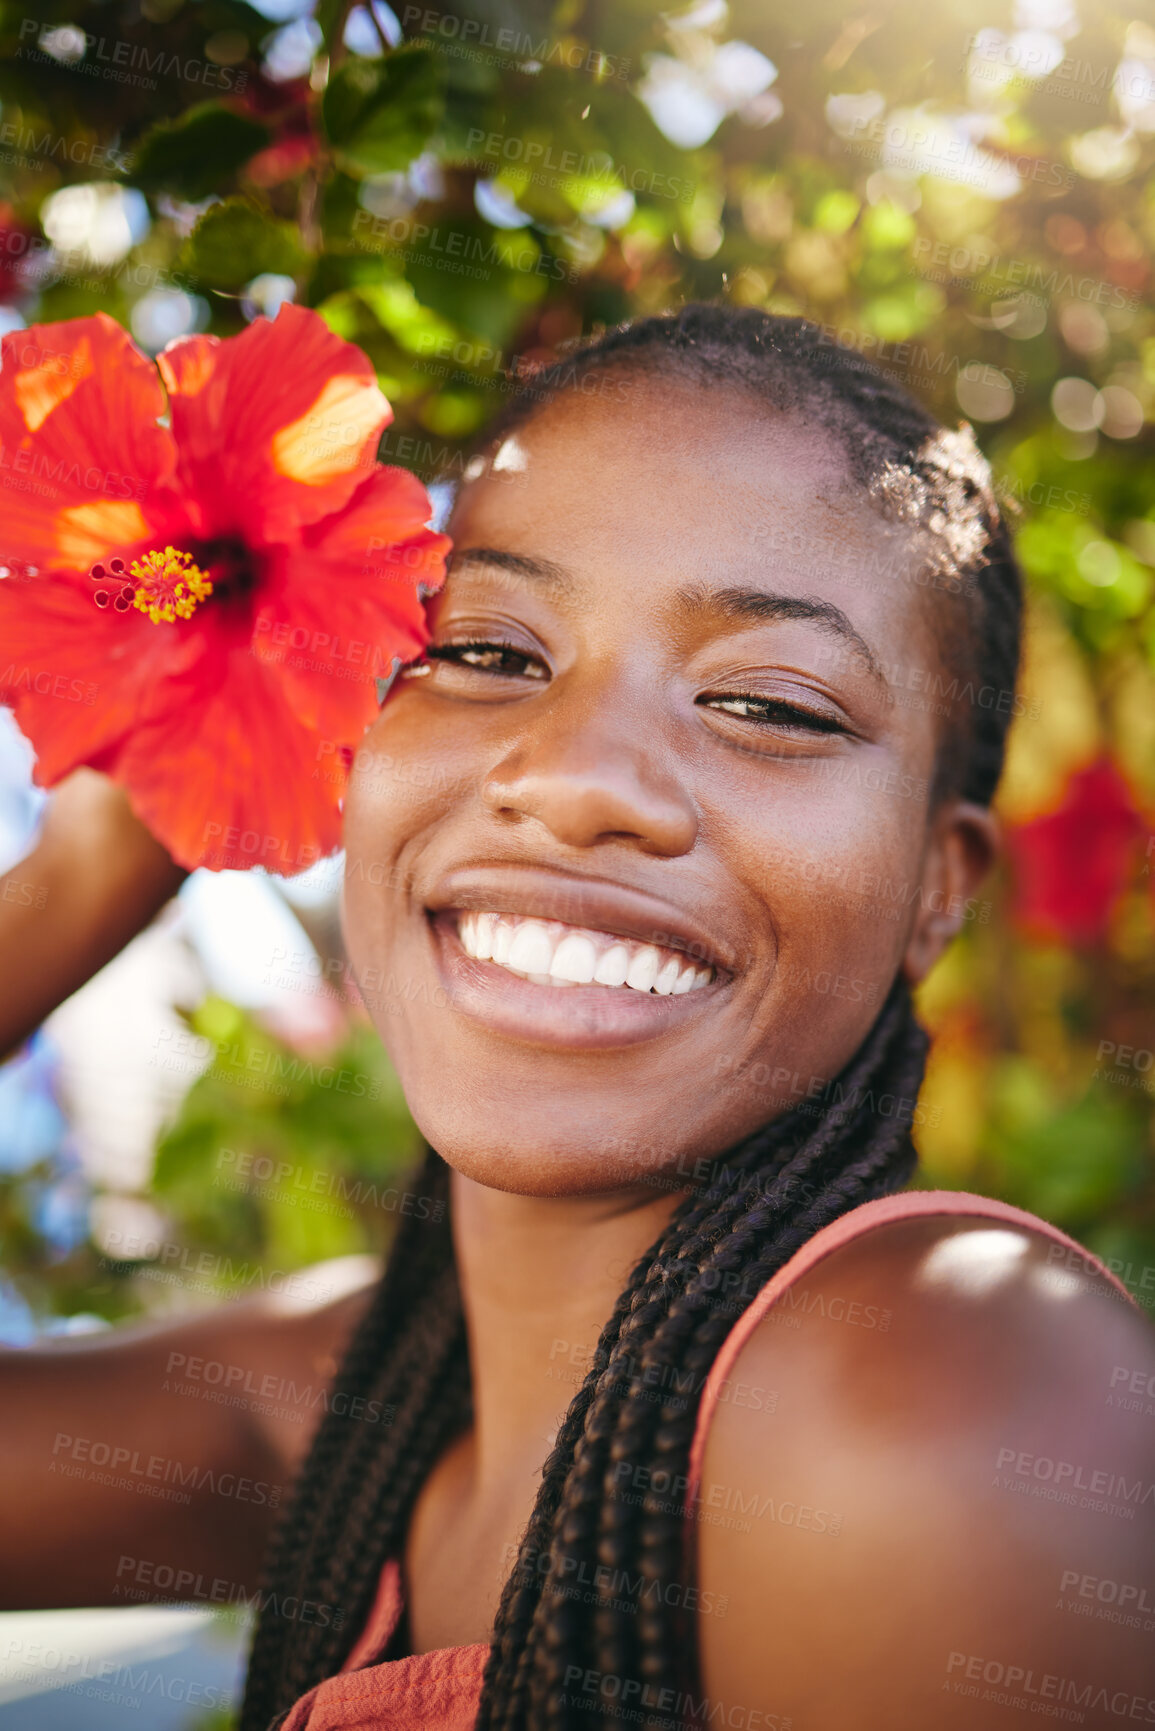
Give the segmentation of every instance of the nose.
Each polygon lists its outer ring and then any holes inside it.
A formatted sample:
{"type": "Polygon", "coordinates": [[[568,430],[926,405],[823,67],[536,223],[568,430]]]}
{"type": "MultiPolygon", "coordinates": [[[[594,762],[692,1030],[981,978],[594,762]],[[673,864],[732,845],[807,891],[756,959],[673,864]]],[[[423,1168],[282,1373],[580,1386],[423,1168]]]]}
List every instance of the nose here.
{"type": "Polygon", "coordinates": [[[653,855],[675,857],[691,851],[698,833],[698,810],[689,792],[661,761],[657,741],[640,738],[637,723],[605,705],[577,716],[570,705],[560,704],[536,714],[532,733],[521,737],[483,782],[481,796],[486,808],[504,821],[534,820],[544,826],[559,844],[584,849],[605,841],[624,840],[653,855]]]}

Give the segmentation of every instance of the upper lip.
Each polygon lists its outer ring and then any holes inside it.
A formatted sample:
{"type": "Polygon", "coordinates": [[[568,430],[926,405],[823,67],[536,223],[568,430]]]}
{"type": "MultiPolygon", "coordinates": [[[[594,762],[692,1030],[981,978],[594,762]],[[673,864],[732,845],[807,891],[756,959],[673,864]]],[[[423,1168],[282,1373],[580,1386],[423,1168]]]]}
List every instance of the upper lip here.
{"type": "Polygon", "coordinates": [[[632,887],[548,867],[512,864],[457,867],[444,873],[423,900],[428,911],[435,913],[451,910],[503,912],[546,921],[556,920],[637,941],[685,951],[691,959],[731,975],[739,969],[736,955],[712,933],[661,898],[632,887]]]}

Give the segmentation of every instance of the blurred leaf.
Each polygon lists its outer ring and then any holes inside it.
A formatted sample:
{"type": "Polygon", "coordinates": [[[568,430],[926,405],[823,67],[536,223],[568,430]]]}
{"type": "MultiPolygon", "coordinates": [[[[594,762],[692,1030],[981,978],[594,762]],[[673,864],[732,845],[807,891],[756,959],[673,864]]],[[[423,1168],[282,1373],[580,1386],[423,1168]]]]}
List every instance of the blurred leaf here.
{"type": "Polygon", "coordinates": [[[163,122],[146,134],[137,149],[132,179],[144,189],[164,189],[190,201],[200,200],[217,190],[251,157],[267,145],[271,137],[270,129],[256,121],[214,102],[189,109],[174,122],[163,122]]]}
{"type": "Polygon", "coordinates": [[[911,215],[889,200],[883,200],[869,208],[863,218],[863,231],[869,245],[879,250],[908,248],[918,231],[911,215]]]}
{"type": "Polygon", "coordinates": [[[565,281],[571,272],[565,261],[549,253],[525,230],[501,232],[473,217],[432,225],[406,249],[406,275],[418,302],[461,330],[469,331],[504,350],[529,309],[546,297],[549,283],[565,281]]]}
{"type": "Polygon", "coordinates": [[[1118,1204],[1142,1182],[1144,1162],[1142,1117],[1127,1103],[1108,1099],[1096,1091],[1063,1112],[996,1133],[993,1144],[999,1196],[1058,1224],[1076,1230],[1118,1204]]]}
{"type": "Polygon", "coordinates": [[[272,217],[244,199],[232,198],[210,208],[198,222],[180,256],[180,268],[210,288],[235,291],[262,273],[296,276],[303,267],[306,257],[296,226],[272,217]]]}
{"type": "Polygon", "coordinates": [[[310,1058],[290,1049],[233,1006],[211,998],[190,1019],[192,1032],[216,1045],[216,1059],[187,1093],[177,1118],[159,1142],[152,1190],[174,1221],[174,1237],[198,1250],[225,1250],[225,1259],[206,1265],[206,1278],[226,1284],[235,1277],[251,1278],[256,1263],[292,1269],[335,1255],[380,1248],[396,1224],[396,1180],[418,1154],[419,1142],[391,1066],[371,1029],[356,1027],[337,1051],[310,1058]]]}
{"type": "Polygon", "coordinates": [[[816,227],[832,234],[844,234],[856,220],[860,208],[859,201],[854,194],[844,189],[834,189],[820,199],[814,213],[814,222],[816,227]]]}
{"type": "Polygon", "coordinates": [[[1155,1318],[1155,1231],[1145,1231],[1125,1220],[1114,1221],[1108,1220],[1086,1232],[1086,1243],[1145,1310],[1155,1318]]]}
{"type": "Polygon", "coordinates": [[[322,100],[322,118],[341,165],[350,171],[371,174],[402,171],[422,151],[441,118],[443,107],[438,61],[430,51],[417,47],[401,47],[382,62],[351,56],[332,74],[322,100]]]}

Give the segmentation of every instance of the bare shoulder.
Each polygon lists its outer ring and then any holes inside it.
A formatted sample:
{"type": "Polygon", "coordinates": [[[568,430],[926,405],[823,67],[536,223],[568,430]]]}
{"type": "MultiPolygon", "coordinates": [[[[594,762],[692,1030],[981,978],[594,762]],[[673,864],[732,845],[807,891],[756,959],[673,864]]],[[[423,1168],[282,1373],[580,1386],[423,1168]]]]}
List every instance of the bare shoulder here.
{"type": "Polygon", "coordinates": [[[706,1693],[744,1725],[814,1731],[984,1730],[1012,1708],[1091,1727],[1155,1722],[1155,1335],[1148,1320],[1078,1256],[1040,1230],[978,1216],[921,1217],[881,1226],[830,1255],[767,1314],[737,1357],[707,1438],[697,1516],[699,1636],[706,1693]]]}

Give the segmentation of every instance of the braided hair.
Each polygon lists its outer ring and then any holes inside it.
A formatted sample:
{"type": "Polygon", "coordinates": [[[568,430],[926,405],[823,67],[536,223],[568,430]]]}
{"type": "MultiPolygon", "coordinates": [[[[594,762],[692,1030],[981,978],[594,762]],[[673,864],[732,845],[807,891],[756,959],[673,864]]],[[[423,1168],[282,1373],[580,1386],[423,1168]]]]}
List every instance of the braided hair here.
{"type": "MultiPolygon", "coordinates": [[[[916,1166],[910,1130],[928,1046],[900,975],[861,1047],[819,1099],[789,1108],[712,1162],[634,1268],[600,1337],[590,1369],[562,1421],[497,1615],[477,1723],[478,1731],[552,1731],[590,1724],[590,1702],[567,1698],[566,1679],[589,1670],[646,1685],[634,1698],[690,1701],[697,1677],[694,1621],[666,1588],[684,1576],[687,1509],[669,1491],[685,1484],[702,1387],[727,1333],[764,1284],[820,1229],[861,1203],[900,1189],[916,1166]],[[651,1487],[639,1497],[622,1480],[651,1487]]],[[[965,431],[946,433],[904,389],[853,352],[829,347],[814,324],[745,309],[697,305],[608,332],[534,375],[489,432],[491,444],[589,376],[623,371],[743,390],[777,411],[804,415],[839,440],[851,472],[886,516],[908,524],[957,618],[942,639],[964,681],[963,722],[947,729],[934,790],[988,805],[998,782],[1011,704],[972,694],[1013,692],[1019,649],[1021,584],[985,464],[965,431]]],[[[331,1401],[269,1554],[240,1731],[268,1731],[304,1691],[339,1670],[369,1613],[383,1563],[401,1554],[414,1503],[429,1469],[472,1417],[466,1337],[448,1217],[448,1168],[430,1149],[418,1184],[435,1203],[429,1217],[403,1220],[384,1278],[342,1364],[331,1401]],[[276,1614],[284,1595],[315,1600],[331,1614],[305,1625],[276,1614]],[[356,1410],[393,1412],[387,1427],[355,1421],[356,1410]]]]}

